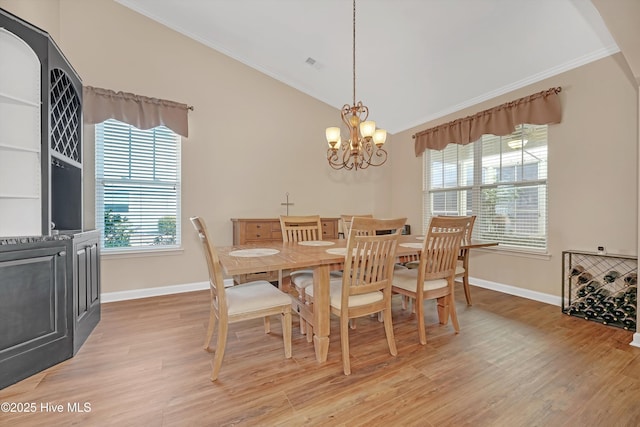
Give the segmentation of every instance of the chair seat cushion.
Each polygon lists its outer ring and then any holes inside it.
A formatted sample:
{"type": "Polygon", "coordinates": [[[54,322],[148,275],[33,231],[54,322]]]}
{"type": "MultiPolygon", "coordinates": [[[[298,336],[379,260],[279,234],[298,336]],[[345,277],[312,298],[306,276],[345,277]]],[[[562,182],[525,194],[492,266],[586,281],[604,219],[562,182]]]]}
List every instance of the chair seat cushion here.
{"type": "MultiPolygon", "coordinates": [[[[290,275],[292,283],[299,289],[305,289],[313,285],[313,270],[299,270],[291,273],[290,275]]],[[[341,271],[331,271],[330,274],[330,278],[339,278],[343,275],[341,271]]]]}
{"type": "MultiPolygon", "coordinates": [[[[349,307],[354,307],[368,304],[382,300],[384,296],[382,292],[377,291],[372,293],[350,296],[349,299],[349,307]]],[[[342,278],[335,278],[330,280],[330,305],[339,309],[341,308],[342,290],[342,278]]],[[[306,290],[308,296],[313,297],[313,287],[311,287],[306,290]]]]}
{"type": "Polygon", "coordinates": [[[252,312],[291,304],[290,296],[279,290],[270,283],[266,281],[255,281],[227,288],[226,289],[227,302],[229,315],[233,315],[252,312]]]}
{"type": "Polygon", "coordinates": [[[456,265],[455,276],[462,275],[465,273],[465,269],[462,263],[463,262],[458,262],[458,264],[456,265]]]}
{"type": "MultiPolygon", "coordinates": [[[[393,282],[393,286],[402,289],[413,292],[417,292],[417,283],[418,269],[408,269],[406,270],[398,270],[394,272],[393,282]]],[[[436,279],[434,280],[430,280],[424,281],[423,290],[427,291],[442,288],[448,286],[448,283],[446,279],[436,279]]]]}

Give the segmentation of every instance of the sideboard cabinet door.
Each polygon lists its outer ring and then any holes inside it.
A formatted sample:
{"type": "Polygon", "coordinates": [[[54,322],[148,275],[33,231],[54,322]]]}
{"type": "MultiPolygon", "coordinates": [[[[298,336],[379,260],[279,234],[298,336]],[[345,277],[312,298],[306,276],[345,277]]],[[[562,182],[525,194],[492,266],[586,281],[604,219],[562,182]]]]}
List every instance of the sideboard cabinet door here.
{"type": "Polygon", "coordinates": [[[95,231],[74,234],[73,245],[74,250],[73,275],[74,302],[73,300],[74,330],[73,355],[75,355],[98,323],[101,315],[100,308],[100,289],[99,232],[95,231]]]}
{"type": "Polygon", "coordinates": [[[72,356],[72,342],[71,317],[68,308],[71,304],[72,296],[67,287],[67,275],[70,258],[69,254],[70,244],[66,241],[19,245],[9,248],[0,246],[0,320],[0,389],[69,358],[72,356]]]}

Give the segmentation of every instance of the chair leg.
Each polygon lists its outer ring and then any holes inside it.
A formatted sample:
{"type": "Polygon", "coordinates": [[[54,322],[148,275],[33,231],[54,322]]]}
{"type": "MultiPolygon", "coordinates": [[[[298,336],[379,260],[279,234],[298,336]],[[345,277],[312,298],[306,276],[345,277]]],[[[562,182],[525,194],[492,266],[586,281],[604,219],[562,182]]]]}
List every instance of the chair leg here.
{"type": "Polygon", "coordinates": [[[308,344],[309,343],[313,342],[313,327],[310,323],[306,322],[305,321],[307,329],[306,336],[308,344]]]}
{"type": "Polygon", "coordinates": [[[307,324],[303,317],[301,316],[300,315],[299,321],[300,329],[300,333],[303,335],[307,334],[307,324]]]}
{"type": "Polygon", "coordinates": [[[209,350],[210,343],[215,327],[216,321],[216,317],[213,309],[211,309],[210,312],[209,324],[208,326],[207,333],[205,338],[204,347],[205,350],[209,350]]]}
{"type": "Polygon", "coordinates": [[[283,334],[285,358],[292,358],[292,320],[291,311],[286,311],[281,315],[281,319],[283,334]]]}
{"type": "Polygon", "coordinates": [[[351,371],[350,367],[349,344],[349,338],[348,334],[349,328],[349,320],[345,313],[341,313],[340,318],[341,347],[342,352],[343,366],[343,370],[345,375],[350,375],[351,371]]]}
{"type": "Polygon", "coordinates": [[[224,355],[226,345],[228,329],[228,324],[225,322],[219,322],[217,344],[214,357],[212,372],[211,377],[211,381],[215,381],[217,379],[222,363],[224,355]]]}
{"type": "MultiPolygon", "coordinates": [[[[299,320],[300,324],[300,333],[303,335],[307,334],[307,323],[301,315],[299,320]]],[[[298,292],[299,297],[302,303],[305,304],[306,302],[305,289],[301,289],[295,288],[298,292]]]]}
{"type": "Polygon", "coordinates": [[[265,316],[264,319],[264,324],[265,334],[271,333],[270,332],[270,318],[269,316],[265,316]]]}
{"type": "Polygon", "coordinates": [[[449,313],[447,304],[446,297],[439,297],[441,298],[437,298],[437,309],[438,313],[439,323],[445,326],[448,322],[449,313]]]}
{"type": "Polygon", "coordinates": [[[419,340],[422,345],[426,345],[426,333],[425,329],[424,310],[424,301],[419,302],[416,298],[414,302],[415,309],[418,325],[419,340]]]}
{"type": "Polygon", "coordinates": [[[473,305],[472,304],[471,297],[469,285],[468,272],[467,274],[466,270],[462,278],[463,280],[463,287],[467,304],[469,306],[473,305]]]}
{"type": "Polygon", "coordinates": [[[392,322],[391,307],[385,309],[383,314],[384,320],[384,326],[387,340],[389,348],[391,355],[396,356],[397,354],[397,349],[395,341],[393,327],[392,322]]]}
{"type": "Polygon", "coordinates": [[[456,334],[460,332],[460,330],[455,305],[454,296],[455,295],[451,294],[446,297],[448,301],[448,308],[454,328],[456,334]]]}

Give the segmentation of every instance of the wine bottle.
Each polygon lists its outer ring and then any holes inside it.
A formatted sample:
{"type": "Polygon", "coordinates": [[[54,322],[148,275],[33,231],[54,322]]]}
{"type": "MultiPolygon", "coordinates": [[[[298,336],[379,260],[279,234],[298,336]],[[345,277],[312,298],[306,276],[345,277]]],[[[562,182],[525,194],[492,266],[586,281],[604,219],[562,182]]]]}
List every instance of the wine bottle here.
{"type": "Polygon", "coordinates": [[[632,303],[636,303],[637,301],[637,285],[633,286],[629,286],[626,290],[625,295],[625,300],[628,302],[632,303]]]}
{"type": "Polygon", "coordinates": [[[615,316],[609,310],[605,310],[601,315],[601,317],[603,321],[604,324],[607,324],[615,322],[616,320],[615,316]]]}
{"type": "Polygon", "coordinates": [[[603,278],[604,281],[608,283],[613,283],[620,275],[619,271],[611,270],[605,274],[603,278]]]}
{"type": "Polygon", "coordinates": [[[620,305],[611,310],[611,311],[615,318],[620,321],[624,318],[625,318],[627,314],[625,310],[622,307],[625,305],[620,305]]]}
{"type": "Polygon", "coordinates": [[[624,325],[624,329],[629,330],[636,330],[636,317],[634,316],[628,316],[622,319],[622,324],[624,325]]]}
{"type": "Polygon", "coordinates": [[[593,279],[593,275],[588,272],[582,272],[578,277],[578,282],[582,284],[583,284],[587,283],[593,279]]]}
{"type": "Polygon", "coordinates": [[[611,298],[616,306],[621,304],[625,302],[627,294],[627,290],[628,289],[624,288],[612,294],[611,298]]]}
{"type": "Polygon", "coordinates": [[[633,286],[637,285],[637,273],[633,272],[628,274],[627,274],[624,279],[624,282],[631,286],[633,286]]]}
{"type": "Polygon", "coordinates": [[[593,310],[597,313],[597,315],[601,317],[602,315],[606,310],[606,308],[600,303],[598,302],[592,305],[593,310]]]}
{"type": "Polygon", "coordinates": [[[590,292],[584,297],[587,304],[592,305],[598,302],[600,300],[599,299],[596,292],[590,292]]]}
{"type": "Polygon", "coordinates": [[[593,293],[597,290],[601,288],[603,285],[602,283],[596,280],[592,280],[587,284],[586,288],[587,292],[593,293]]]}
{"type": "MultiPolygon", "coordinates": [[[[588,293],[587,289],[586,288],[587,284],[585,283],[578,287],[575,292],[576,292],[576,295],[581,298],[586,296],[588,293]]],[[[625,295],[626,297],[626,294],[625,295]]]]}
{"type": "Polygon", "coordinates": [[[570,271],[570,277],[578,276],[579,275],[584,272],[584,267],[580,265],[575,265],[570,271]]]}
{"type": "Polygon", "coordinates": [[[610,311],[614,309],[617,305],[612,295],[602,298],[601,303],[606,309],[610,311]]]}
{"type": "Polygon", "coordinates": [[[568,307],[568,313],[572,315],[580,314],[582,312],[582,308],[580,308],[580,305],[585,303],[581,300],[583,299],[579,299],[575,301],[568,307]]]}
{"type": "Polygon", "coordinates": [[[601,301],[605,300],[607,298],[611,297],[612,293],[609,289],[603,286],[598,289],[594,292],[597,294],[597,298],[601,301]]]}
{"type": "Polygon", "coordinates": [[[598,315],[597,311],[595,310],[593,305],[586,308],[585,308],[583,312],[584,312],[585,318],[590,319],[595,319],[598,315]]]}
{"type": "Polygon", "coordinates": [[[628,303],[620,307],[620,308],[627,316],[631,316],[635,317],[637,314],[636,304],[628,303]]]}

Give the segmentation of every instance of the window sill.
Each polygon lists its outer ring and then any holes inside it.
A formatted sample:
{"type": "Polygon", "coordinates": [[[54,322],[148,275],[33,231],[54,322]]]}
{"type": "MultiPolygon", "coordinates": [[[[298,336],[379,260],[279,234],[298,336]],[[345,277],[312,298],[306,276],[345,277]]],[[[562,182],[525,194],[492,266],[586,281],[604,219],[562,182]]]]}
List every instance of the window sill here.
{"type": "Polygon", "coordinates": [[[181,247],[174,248],[161,249],[147,250],[101,250],[101,257],[107,259],[114,259],[135,258],[165,256],[173,256],[182,255],[185,250],[181,247]]]}
{"type": "Polygon", "coordinates": [[[521,249],[502,246],[498,245],[498,246],[482,248],[473,249],[473,251],[479,251],[492,253],[502,255],[521,257],[533,259],[548,260],[551,258],[551,254],[545,251],[538,251],[531,249],[521,249]]]}

